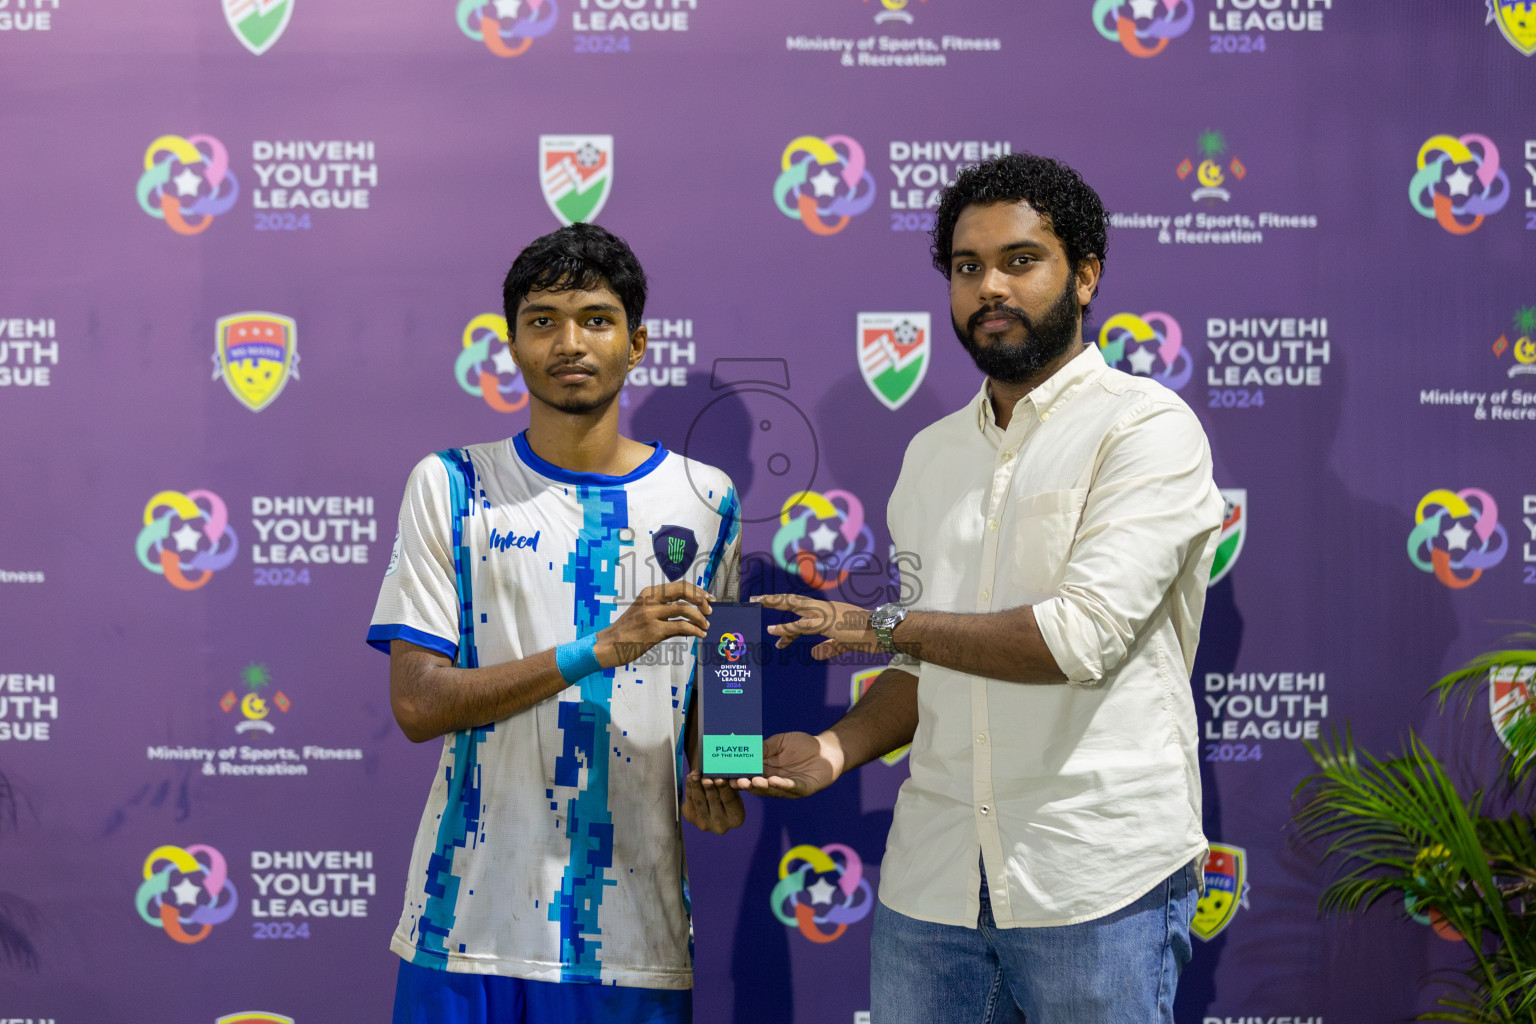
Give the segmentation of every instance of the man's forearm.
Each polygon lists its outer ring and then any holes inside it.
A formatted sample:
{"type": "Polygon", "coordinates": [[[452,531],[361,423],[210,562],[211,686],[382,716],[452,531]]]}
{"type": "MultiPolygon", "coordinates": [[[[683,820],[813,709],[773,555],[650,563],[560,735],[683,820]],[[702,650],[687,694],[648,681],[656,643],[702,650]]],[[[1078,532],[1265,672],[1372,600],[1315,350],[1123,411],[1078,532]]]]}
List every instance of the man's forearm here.
{"type": "Polygon", "coordinates": [[[470,729],[503,719],[554,696],[570,685],[560,674],[553,649],[499,665],[477,668],[457,668],[440,654],[401,640],[391,642],[390,696],[395,717],[405,735],[414,742],[422,742],[452,732],[470,729]]]}
{"type": "Polygon", "coordinates": [[[999,612],[974,614],[912,611],[892,634],[897,649],[922,661],[958,671],[1005,681],[1042,684],[1061,683],[1067,680],[1039,631],[1032,607],[1024,606],[999,612]]]}
{"type": "Polygon", "coordinates": [[[836,766],[839,775],[911,742],[918,724],[917,677],[901,669],[888,668],[877,677],[868,690],[844,717],[823,733],[822,741],[832,743],[840,751],[842,762],[836,766]]]}

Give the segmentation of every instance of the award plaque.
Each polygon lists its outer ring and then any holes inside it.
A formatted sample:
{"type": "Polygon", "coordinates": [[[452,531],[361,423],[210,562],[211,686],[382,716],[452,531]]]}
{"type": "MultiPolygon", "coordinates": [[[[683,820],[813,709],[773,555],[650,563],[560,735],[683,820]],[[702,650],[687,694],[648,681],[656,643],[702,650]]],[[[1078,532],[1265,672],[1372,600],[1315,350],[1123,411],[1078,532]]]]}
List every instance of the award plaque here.
{"type": "Polygon", "coordinates": [[[709,617],[710,625],[706,638],[701,641],[699,664],[699,727],[702,743],[701,774],[717,778],[749,777],[762,774],[762,700],[763,652],[761,607],[751,604],[714,603],[709,617]]]}

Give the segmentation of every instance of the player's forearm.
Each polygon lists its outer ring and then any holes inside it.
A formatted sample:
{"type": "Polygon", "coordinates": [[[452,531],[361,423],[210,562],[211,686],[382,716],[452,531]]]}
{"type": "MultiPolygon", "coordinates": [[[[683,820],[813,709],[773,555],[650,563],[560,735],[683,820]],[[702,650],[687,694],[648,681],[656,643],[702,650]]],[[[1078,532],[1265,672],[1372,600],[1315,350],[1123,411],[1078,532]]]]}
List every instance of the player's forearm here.
{"type": "Polygon", "coordinates": [[[941,667],[1003,681],[1041,684],[1064,683],[1066,679],[1039,630],[1032,607],[1022,606],[1000,612],[973,614],[913,611],[893,632],[893,641],[899,650],[941,667]]]}
{"type": "Polygon", "coordinates": [[[825,746],[831,745],[840,754],[841,764],[834,764],[839,775],[911,742],[918,724],[917,677],[903,670],[888,668],[878,676],[865,694],[842,718],[819,737],[825,746]]]}
{"type": "Polygon", "coordinates": [[[559,672],[554,648],[518,660],[481,668],[455,668],[441,655],[396,639],[391,646],[391,703],[398,725],[412,742],[423,742],[448,733],[475,728],[514,715],[561,692],[569,685],[559,672]]]}

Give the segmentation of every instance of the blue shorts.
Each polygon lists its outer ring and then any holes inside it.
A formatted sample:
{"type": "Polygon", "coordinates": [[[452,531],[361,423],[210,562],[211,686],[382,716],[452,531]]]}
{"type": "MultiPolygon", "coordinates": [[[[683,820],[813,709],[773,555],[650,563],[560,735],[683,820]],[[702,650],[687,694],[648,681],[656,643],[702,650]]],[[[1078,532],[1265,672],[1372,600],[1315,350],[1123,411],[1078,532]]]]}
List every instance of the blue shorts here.
{"type": "Polygon", "coordinates": [[[560,984],[489,975],[451,972],[418,966],[401,960],[393,1011],[393,1024],[585,1024],[596,1021],[606,1024],[689,1024],[692,1020],[692,991],[636,988],[594,984],[560,984]]]}

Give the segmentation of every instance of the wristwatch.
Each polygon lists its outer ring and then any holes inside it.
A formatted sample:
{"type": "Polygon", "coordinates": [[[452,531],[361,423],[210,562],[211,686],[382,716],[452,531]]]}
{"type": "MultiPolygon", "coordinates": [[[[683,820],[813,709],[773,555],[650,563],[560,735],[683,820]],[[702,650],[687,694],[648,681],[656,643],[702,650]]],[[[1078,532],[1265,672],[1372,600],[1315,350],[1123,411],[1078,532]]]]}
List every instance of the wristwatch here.
{"type": "Polygon", "coordinates": [[[908,609],[896,603],[887,603],[878,607],[871,613],[870,624],[876,635],[879,649],[886,653],[897,653],[892,631],[904,620],[908,609]]]}

